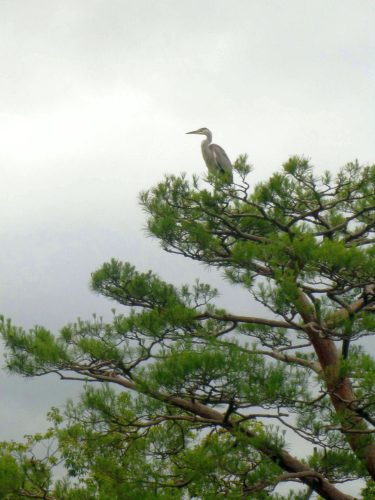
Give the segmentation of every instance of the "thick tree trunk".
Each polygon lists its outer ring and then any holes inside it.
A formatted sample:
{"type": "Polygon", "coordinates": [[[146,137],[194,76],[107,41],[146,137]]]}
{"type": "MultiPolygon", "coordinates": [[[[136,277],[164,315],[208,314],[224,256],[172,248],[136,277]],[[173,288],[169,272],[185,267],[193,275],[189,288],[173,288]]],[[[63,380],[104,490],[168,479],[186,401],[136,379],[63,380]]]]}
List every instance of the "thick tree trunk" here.
{"type": "Polygon", "coordinates": [[[355,454],[363,461],[371,477],[375,480],[375,444],[366,432],[368,429],[367,422],[352,410],[356,401],[356,397],[352,388],[350,380],[346,377],[341,377],[339,372],[340,362],[339,354],[333,340],[322,338],[315,332],[310,334],[310,338],[321,364],[325,379],[327,388],[333,405],[340,418],[343,429],[347,428],[349,432],[346,433],[347,440],[355,454]],[[349,431],[360,431],[364,431],[364,434],[353,432],[349,431]]]}
{"type": "MultiPolygon", "coordinates": [[[[368,429],[367,422],[354,411],[356,399],[350,380],[346,377],[341,376],[340,371],[340,356],[334,342],[325,336],[322,325],[318,323],[312,312],[312,306],[308,298],[301,292],[298,302],[296,304],[301,316],[306,324],[306,330],[316,353],[322,368],[322,372],[331,401],[339,417],[343,429],[342,431],[346,436],[347,440],[357,457],[363,462],[372,478],[375,480],[375,444],[371,436],[367,433],[368,429]],[[364,431],[363,433],[350,431],[364,431]],[[345,427],[348,432],[345,433],[345,427]]],[[[351,306],[357,307],[357,302],[351,306]]]]}

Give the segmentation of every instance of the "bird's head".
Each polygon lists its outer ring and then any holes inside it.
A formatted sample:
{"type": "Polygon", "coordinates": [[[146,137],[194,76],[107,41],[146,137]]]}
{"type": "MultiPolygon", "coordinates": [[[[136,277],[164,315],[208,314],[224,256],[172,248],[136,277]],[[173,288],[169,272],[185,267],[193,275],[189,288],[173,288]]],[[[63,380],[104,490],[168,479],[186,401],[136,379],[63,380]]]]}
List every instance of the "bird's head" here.
{"type": "Polygon", "coordinates": [[[206,135],[207,137],[212,135],[209,129],[205,127],[189,132],[187,132],[187,134],[191,134],[206,135]]]}

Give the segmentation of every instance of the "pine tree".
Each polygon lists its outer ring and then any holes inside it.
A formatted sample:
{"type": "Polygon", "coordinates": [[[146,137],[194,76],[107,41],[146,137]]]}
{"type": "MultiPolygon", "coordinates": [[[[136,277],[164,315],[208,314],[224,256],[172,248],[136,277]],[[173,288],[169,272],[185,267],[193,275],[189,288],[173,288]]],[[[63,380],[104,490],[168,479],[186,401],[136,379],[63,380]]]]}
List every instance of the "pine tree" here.
{"type": "Polygon", "coordinates": [[[68,403],[63,415],[55,409],[50,414],[52,426],[45,436],[35,436],[23,445],[2,444],[0,459],[0,485],[9,499],[30,496],[53,499],[224,498],[241,499],[309,498],[314,491],[327,500],[354,498],[341,491],[340,483],[361,478],[367,481],[364,499],[372,492],[375,476],[375,362],[360,341],[375,332],[375,167],[349,163],[334,176],[327,172],[318,178],[306,158],[293,157],[266,182],[249,187],[250,168],[244,155],[234,165],[239,181],[229,186],[212,176],[203,186],[196,177],[190,181],[184,176],[171,176],[139,197],[148,217],[148,229],[166,251],[193,259],[220,270],[230,283],[241,286],[270,312],[264,316],[238,315],[215,306],[216,290],[198,280],[192,285],[170,285],[152,272],[138,272],[131,264],[111,260],[91,275],[92,290],[128,308],[108,323],[96,318],[67,325],[56,335],[39,326],[28,332],[3,319],[1,329],[7,348],[7,365],[10,371],[33,377],[55,372],[62,379],[87,382],[79,404],[68,403]],[[31,463],[32,450],[42,439],[56,439],[56,451],[31,463]],[[51,470],[62,459],[69,475],[80,479],[80,487],[66,480],[54,482],[51,470]],[[275,487],[289,481],[303,486],[282,496],[275,487]],[[12,471],[14,482],[7,485],[1,473],[7,468],[12,471]],[[305,443],[295,456],[290,438],[305,443]]]}

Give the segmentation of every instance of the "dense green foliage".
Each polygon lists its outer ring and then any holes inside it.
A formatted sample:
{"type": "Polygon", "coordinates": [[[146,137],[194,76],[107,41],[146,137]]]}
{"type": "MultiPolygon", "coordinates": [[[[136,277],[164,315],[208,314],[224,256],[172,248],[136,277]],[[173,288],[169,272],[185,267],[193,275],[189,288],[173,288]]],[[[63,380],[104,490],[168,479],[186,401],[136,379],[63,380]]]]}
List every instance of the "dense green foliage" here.
{"type": "Polygon", "coordinates": [[[39,326],[28,332],[3,319],[0,328],[7,347],[7,366],[12,372],[32,377],[54,372],[62,379],[82,380],[84,390],[79,403],[68,402],[65,411],[50,411],[51,428],[43,435],[31,436],[24,444],[3,443],[0,453],[0,497],[12,500],[24,497],[67,500],[84,499],[108,500],[169,498],[306,499],[315,491],[324,498],[352,498],[340,492],[342,482],[358,479],[368,480],[362,497],[370,499],[375,471],[375,360],[358,341],[375,333],[375,167],[360,167],[356,162],[346,166],[333,178],[328,172],[316,179],[307,160],[293,157],[267,181],[250,188],[248,181],[250,169],[243,156],[236,163],[237,182],[230,186],[211,176],[205,188],[197,180],[171,176],[141,196],[141,203],[148,215],[148,229],[167,252],[179,254],[222,270],[225,279],[246,289],[253,298],[269,310],[268,316],[236,315],[214,306],[218,291],[198,281],[191,285],[178,286],[167,283],[151,272],[139,272],[130,264],[112,259],[91,275],[91,289],[126,307],[108,323],[96,318],[67,325],[56,335],[39,326]],[[302,487],[281,494],[276,486],[293,480],[302,487]],[[56,481],[55,468],[60,477],[63,463],[66,477],[56,481]],[[48,443],[48,454],[43,453],[40,443],[48,443]]]}

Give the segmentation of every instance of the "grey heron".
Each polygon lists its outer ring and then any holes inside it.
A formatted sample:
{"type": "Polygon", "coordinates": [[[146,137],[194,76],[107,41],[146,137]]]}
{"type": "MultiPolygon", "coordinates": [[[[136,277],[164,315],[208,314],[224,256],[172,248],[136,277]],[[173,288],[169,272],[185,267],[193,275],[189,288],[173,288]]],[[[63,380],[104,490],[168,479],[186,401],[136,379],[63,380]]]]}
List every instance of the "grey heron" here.
{"type": "Polygon", "coordinates": [[[204,127],[187,133],[187,134],[192,134],[205,135],[206,139],[202,141],[201,145],[202,155],[208,169],[209,173],[215,174],[217,176],[218,174],[229,183],[233,183],[233,175],[232,170],[233,168],[231,162],[223,148],[216,144],[211,144],[212,140],[212,132],[207,128],[204,127]]]}

